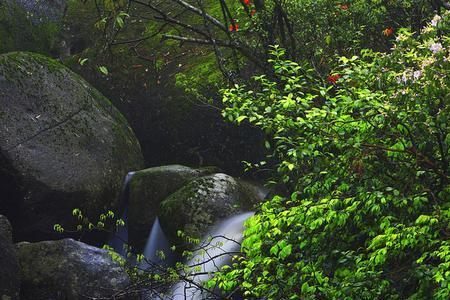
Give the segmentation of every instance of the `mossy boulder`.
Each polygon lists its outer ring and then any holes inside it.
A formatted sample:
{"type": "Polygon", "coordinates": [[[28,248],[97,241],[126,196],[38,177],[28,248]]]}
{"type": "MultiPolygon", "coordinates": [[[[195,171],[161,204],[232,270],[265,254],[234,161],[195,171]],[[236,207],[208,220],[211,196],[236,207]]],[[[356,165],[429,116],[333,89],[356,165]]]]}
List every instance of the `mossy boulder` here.
{"type": "Polygon", "coordinates": [[[159,207],[161,202],[173,193],[193,179],[212,173],[218,170],[212,167],[196,169],[180,165],[170,165],[166,166],[155,167],[142,170],[135,173],[130,182],[129,191],[129,208],[128,212],[129,228],[129,235],[132,246],[142,249],[150,232],[153,222],[159,211],[159,207]]]}
{"type": "Polygon", "coordinates": [[[159,216],[162,227],[174,243],[180,242],[176,236],[177,231],[181,230],[190,237],[199,238],[203,237],[212,226],[221,220],[242,211],[247,211],[252,210],[254,203],[263,199],[256,192],[241,184],[240,180],[234,178],[221,172],[193,180],[171,195],[161,203],[159,216]]]}
{"type": "Polygon", "coordinates": [[[0,55],[0,194],[5,196],[0,199],[0,213],[9,214],[14,226],[16,240],[37,240],[48,239],[53,234],[53,225],[57,223],[68,225],[72,219],[71,212],[73,208],[80,208],[86,216],[97,217],[100,212],[112,208],[117,204],[124,176],[128,171],[142,168],[143,160],[138,141],[125,119],[109,101],[81,78],[54,60],[36,54],[21,52],[0,55]]]}
{"type": "Polygon", "coordinates": [[[16,250],[12,242],[12,230],[8,220],[2,215],[0,215],[0,300],[12,300],[19,299],[20,281],[20,272],[18,259],[16,250]]]}
{"type": "Polygon", "coordinates": [[[35,243],[22,242],[17,244],[22,278],[21,295],[21,300],[50,300],[59,299],[70,300],[104,298],[111,297],[120,291],[125,289],[130,283],[130,279],[118,262],[115,262],[107,251],[70,239],[55,241],[46,241],[35,243]]]}

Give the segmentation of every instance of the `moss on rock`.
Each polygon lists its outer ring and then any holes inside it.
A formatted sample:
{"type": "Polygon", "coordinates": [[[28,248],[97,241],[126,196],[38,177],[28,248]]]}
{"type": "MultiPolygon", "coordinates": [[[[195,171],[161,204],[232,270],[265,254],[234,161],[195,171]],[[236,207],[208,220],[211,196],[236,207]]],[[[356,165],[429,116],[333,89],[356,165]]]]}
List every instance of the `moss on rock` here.
{"type": "Polygon", "coordinates": [[[120,265],[112,259],[106,250],[96,248],[71,239],[65,239],[58,241],[47,241],[36,243],[21,243],[17,244],[21,267],[22,281],[21,299],[28,300],[64,299],[73,300],[92,298],[105,298],[113,296],[117,291],[125,289],[130,284],[130,279],[120,265]]]}
{"type": "Polygon", "coordinates": [[[206,176],[192,181],[171,195],[161,203],[159,216],[161,221],[162,227],[166,230],[173,242],[181,243],[176,234],[178,230],[182,230],[186,234],[191,237],[200,238],[205,235],[209,228],[218,221],[240,211],[251,210],[253,202],[249,194],[243,191],[241,186],[237,180],[230,176],[222,173],[217,173],[212,175],[206,176]]]}
{"type": "Polygon", "coordinates": [[[125,119],[109,101],[80,77],[56,61],[41,55],[27,52],[15,52],[0,55],[0,143],[0,151],[9,166],[9,170],[21,192],[20,203],[15,203],[18,207],[22,206],[20,214],[25,224],[18,232],[19,236],[26,233],[34,239],[39,239],[39,235],[30,233],[41,232],[52,233],[53,224],[63,222],[68,219],[73,208],[81,208],[89,216],[94,216],[105,209],[113,207],[117,202],[124,176],[128,171],[142,168],[143,160],[138,141],[125,119]]]}
{"type": "Polygon", "coordinates": [[[136,172],[130,182],[130,189],[128,218],[129,222],[129,234],[131,245],[138,249],[142,249],[147,239],[155,218],[158,214],[159,210],[159,206],[162,201],[192,180],[212,173],[218,169],[211,167],[196,169],[180,165],[163,166],[150,168],[136,172]]]}

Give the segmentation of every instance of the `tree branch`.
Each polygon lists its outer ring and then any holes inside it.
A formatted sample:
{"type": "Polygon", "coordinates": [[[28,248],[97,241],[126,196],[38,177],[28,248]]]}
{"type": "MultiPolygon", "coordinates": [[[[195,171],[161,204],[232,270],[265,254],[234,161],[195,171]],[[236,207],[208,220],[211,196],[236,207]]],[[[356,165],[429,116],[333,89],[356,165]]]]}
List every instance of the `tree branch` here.
{"type": "Polygon", "coordinates": [[[218,20],[212,16],[208,14],[202,10],[193,6],[190,4],[182,0],[172,0],[174,1],[187,9],[191,11],[204,18],[213,24],[218,27],[225,32],[228,30],[224,24],[223,24],[218,20]]]}

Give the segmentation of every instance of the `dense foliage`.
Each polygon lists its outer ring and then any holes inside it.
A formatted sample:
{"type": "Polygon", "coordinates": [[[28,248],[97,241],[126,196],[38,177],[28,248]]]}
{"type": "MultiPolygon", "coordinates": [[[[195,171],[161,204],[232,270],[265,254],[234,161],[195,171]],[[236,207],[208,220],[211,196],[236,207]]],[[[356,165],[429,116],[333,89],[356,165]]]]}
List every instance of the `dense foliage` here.
{"type": "Polygon", "coordinates": [[[264,75],[255,77],[257,89],[249,89],[243,84],[223,91],[226,117],[235,122],[248,122],[264,130],[269,138],[266,144],[277,164],[278,181],[284,181],[292,194],[288,197],[277,196],[262,205],[259,212],[248,221],[242,248],[243,255],[233,266],[211,282],[226,290],[234,290],[238,285],[246,297],[277,299],[407,299],[448,299],[450,295],[450,196],[449,173],[450,127],[448,98],[450,94],[450,63],[449,14],[437,16],[415,35],[408,29],[398,30],[393,50],[388,54],[367,50],[350,58],[340,57],[340,66],[324,80],[312,68],[284,59],[284,51],[277,47],[272,49],[272,63],[276,77],[272,79],[264,75]]]}
{"type": "MultiPolygon", "coordinates": [[[[389,50],[394,32],[403,27],[407,27],[416,30],[422,27],[424,18],[430,17],[435,7],[431,4],[437,1],[420,0],[385,1],[363,0],[342,1],[328,0],[313,1],[309,0],[221,0],[217,1],[205,0],[173,0],[161,2],[152,0],[144,2],[138,0],[120,1],[103,0],[97,2],[101,19],[96,25],[105,32],[107,42],[111,45],[127,45],[138,54],[145,44],[150,42],[157,37],[172,43],[204,45],[209,47],[208,52],[216,55],[219,70],[231,81],[236,77],[246,77],[257,67],[268,73],[266,62],[269,56],[268,50],[270,45],[278,44],[285,48],[287,57],[293,61],[308,60],[320,72],[327,72],[335,54],[351,55],[363,48],[382,50],[389,50]],[[143,17],[144,12],[154,18],[143,17]]],[[[201,82],[199,75],[190,73],[191,82],[201,82]]]]}
{"type": "MultiPolygon", "coordinates": [[[[278,44],[287,50],[287,57],[294,61],[307,60],[318,71],[327,70],[329,64],[333,64],[333,58],[336,54],[343,55],[352,55],[363,48],[367,48],[379,50],[389,50],[393,37],[393,33],[400,28],[406,27],[416,30],[423,26],[423,20],[432,14],[433,8],[429,1],[418,0],[392,1],[370,1],[364,0],[342,1],[327,0],[315,1],[308,0],[292,1],[286,1],[270,0],[265,2],[265,8],[254,15],[241,26],[243,32],[236,32],[245,39],[249,39],[249,34],[254,37],[250,46],[261,50],[266,49],[266,55],[260,55],[260,59],[267,56],[268,45],[278,44]]],[[[237,11],[240,20],[247,20],[237,11]]],[[[249,1],[249,7],[253,7],[253,1],[249,1]]]]}

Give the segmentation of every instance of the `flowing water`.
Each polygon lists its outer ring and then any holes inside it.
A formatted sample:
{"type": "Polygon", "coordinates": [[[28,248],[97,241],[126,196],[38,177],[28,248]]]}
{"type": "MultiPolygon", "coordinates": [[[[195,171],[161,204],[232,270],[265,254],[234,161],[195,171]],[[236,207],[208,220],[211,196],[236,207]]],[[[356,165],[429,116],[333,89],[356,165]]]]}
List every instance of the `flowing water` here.
{"type": "Polygon", "coordinates": [[[171,254],[170,246],[169,242],[160,225],[159,218],[157,217],[154,222],[148,239],[143,253],[145,259],[140,263],[139,267],[141,270],[145,270],[152,266],[148,263],[164,264],[169,266],[173,264],[174,260],[171,254]],[[157,253],[161,251],[164,253],[165,257],[163,260],[157,253]]]}
{"type": "Polygon", "coordinates": [[[242,240],[242,235],[244,228],[243,223],[255,213],[247,212],[232,216],[218,224],[203,240],[199,248],[204,248],[204,250],[200,250],[194,253],[193,258],[187,262],[187,266],[196,266],[191,272],[183,275],[187,276],[192,283],[182,281],[178,283],[171,289],[168,299],[180,300],[185,299],[191,299],[195,300],[207,298],[211,294],[207,291],[202,291],[199,287],[203,281],[208,280],[213,272],[217,271],[223,266],[230,263],[232,252],[240,251],[240,243],[242,240]],[[202,273],[197,276],[196,273],[202,273]]]}
{"type": "Polygon", "coordinates": [[[131,180],[135,173],[136,172],[129,172],[125,177],[122,191],[119,203],[119,211],[123,213],[121,218],[124,222],[126,226],[119,226],[115,234],[113,234],[108,243],[114,250],[116,252],[122,256],[127,258],[126,246],[128,243],[128,216],[127,218],[129,202],[130,189],[129,185],[131,180]]]}
{"type": "MultiPolygon", "coordinates": [[[[201,283],[211,278],[212,274],[225,265],[229,264],[232,256],[240,250],[240,243],[243,237],[244,222],[255,213],[251,212],[245,212],[230,217],[217,224],[204,238],[197,251],[194,251],[193,256],[186,264],[191,267],[189,272],[182,275],[189,280],[181,281],[176,284],[169,290],[167,299],[181,300],[188,299],[198,300],[207,298],[211,296],[211,292],[201,289],[201,283]]],[[[144,270],[149,269],[152,264],[164,264],[170,266],[175,263],[174,259],[171,255],[170,244],[160,225],[159,219],[156,217],[152,227],[143,252],[145,258],[139,265],[139,269],[144,270]],[[165,255],[164,260],[157,254],[161,250],[165,255]]],[[[120,209],[125,226],[120,226],[115,234],[110,239],[109,244],[115,251],[124,257],[127,257],[126,245],[128,244],[128,215],[130,188],[130,182],[136,172],[131,172],[126,175],[120,201],[120,209]]],[[[262,201],[267,194],[269,190],[248,182],[247,183],[262,201]]],[[[141,296],[145,299],[161,299],[159,296],[155,298],[154,294],[144,294],[141,296]]]]}

